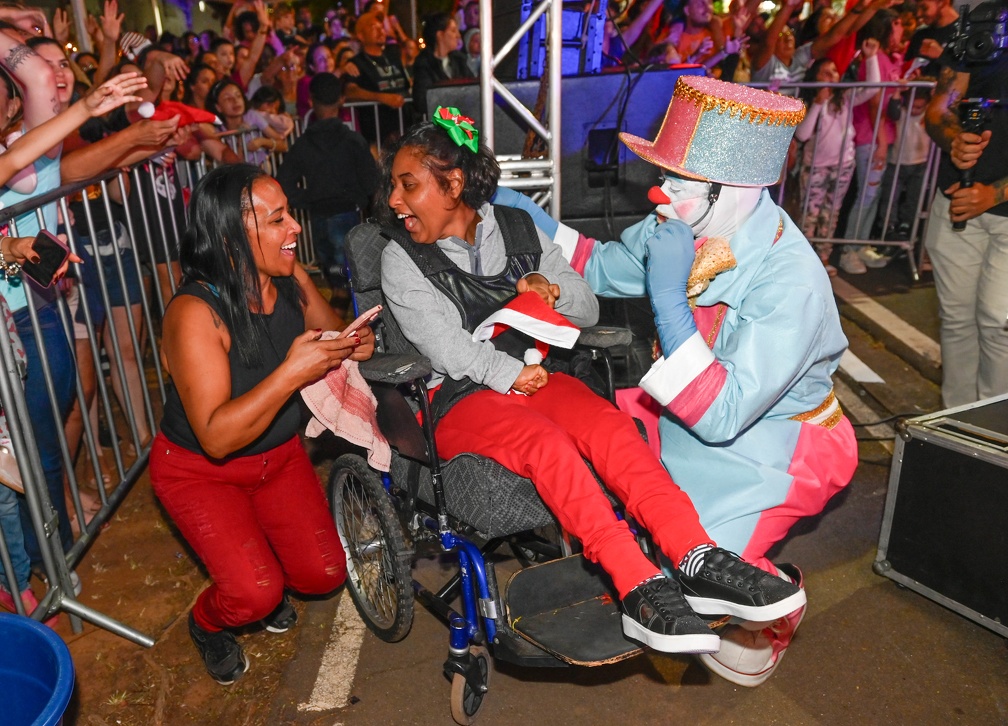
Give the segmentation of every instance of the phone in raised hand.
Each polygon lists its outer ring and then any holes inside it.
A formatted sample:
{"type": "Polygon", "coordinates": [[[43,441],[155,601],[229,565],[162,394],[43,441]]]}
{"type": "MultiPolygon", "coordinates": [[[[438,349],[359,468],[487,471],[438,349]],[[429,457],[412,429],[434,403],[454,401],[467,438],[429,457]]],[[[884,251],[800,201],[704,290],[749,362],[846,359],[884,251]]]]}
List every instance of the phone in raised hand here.
{"type": "Polygon", "coordinates": [[[66,244],[59,238],[44,230],[40,230],[33,243],[32,250],[40,257],[37,262],[26,260],[22,266],[22,272],[43,287],[49,287],[53,284],[55,275],[67,259],[70,253],[66,244]]]}
{"type": "Polygon", "coordinates": [[[345,328],[340,333],[337,337],[346,337],[351,335],[364,326],[374,321],[382,310],[383,306],[379,304],[361,314],[345,328]]]}

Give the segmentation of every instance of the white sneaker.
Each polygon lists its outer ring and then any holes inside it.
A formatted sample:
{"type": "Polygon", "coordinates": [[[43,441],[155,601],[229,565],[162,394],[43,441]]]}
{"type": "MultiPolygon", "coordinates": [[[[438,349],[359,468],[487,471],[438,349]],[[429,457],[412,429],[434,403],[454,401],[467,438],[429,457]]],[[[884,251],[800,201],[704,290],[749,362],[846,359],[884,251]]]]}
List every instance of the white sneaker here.
{"type": "Polygon", "coordinates": [[[865,274],[867,271],[867,267],[857,252],[851,249],[847,249],[842,252],[839,261],[839,266],[845,273],[855,275],[865,274]]]}
{"type": "MultiPolygon", "coordinates": [[[[747,687],[755,687],[766,681],[780,664],[806,611],[806,604],[795,611],[768,624],[747,623],[726,625],[719,634],[721,638],[720,652],[699,655],[700,662],[712,672],[733,683],[747,687]]],[[[792,565],[779,565],[780,572],[803,589],[803,577],[801,571],[792,565]]]]}
{"type": "Polygon", "coordinates": [[[701,662],[707,669],[732,683],[746,687],[755,687],[766,681],[780,664],[807,607],[803,606],[793,613],[775,621],[769,626],[758,631],[752,631],[741,625],[728,625],[719,633],[721,640],[720,652],[698,655],[701,662]]]}
{"type": "Polygon", "coordinates": [[[858,252],[858,256],[867,267],[874,268],[882,268],[886,266],[891,259],[887,256],[879,253],[877,249],[872,246],[864,246],[858,252]]]}

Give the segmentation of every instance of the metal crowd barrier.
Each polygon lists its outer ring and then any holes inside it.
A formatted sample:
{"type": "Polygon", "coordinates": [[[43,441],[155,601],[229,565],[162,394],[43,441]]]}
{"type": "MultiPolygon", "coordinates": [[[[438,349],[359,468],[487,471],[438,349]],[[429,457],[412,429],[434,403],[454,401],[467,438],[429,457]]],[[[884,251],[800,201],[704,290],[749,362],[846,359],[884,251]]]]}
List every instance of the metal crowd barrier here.
{"type": "MultiPolygon", "coordinates": [[[[809,236],[810,244],[869,245],[906,251],[911,277],[917,281],[925,253],[922,241],[925,235],[929,209],[935,193],[939,151],[932,141],[923,172],[923,180],[916,200],[909,200],[915,208],[907,239],[894,239],[890,226],[906,170],[902,161],[904,143],[913,120],[909,111],[919,94],[932,91],[935,85],[933,81],[892,81],[878,83],[816,83],[794,82],[748,84],[795,95],[802,89],[840,88],[850,96],[864,89],[877,88],[883,96],[888,89],[895,89],[903,95],[902,112],[897,128],[896,163],[887,163],[874,200],[869,197],[870,183],[857,189],[855,201],[849,212],[846,225],[840,226],[843,199],[837,199],[838,177],[829,198],[837,203],[829,207],[830,226],[834,228],[833,236],[809,236]],[[844,231],[853,224],[853,234],[849,236],[844,231]],[[886,181],[890,184],[888,189],[883,188],[886,181]]],[[[776,188],[777,202],[786,209],[800,229],[805,229],[809,206],[809,189],[800,189],[797,196],[790,194],[789,185],[799,184],[799,173],[802,163],[801,152],[792,174],[785,168],[782,181],[776,188]],[[797,205],[786,201],[800,199],[797,205]]],[[[879,132],[887,107],[887,103],[879,103],[873,119],[873,131],[867,155],[870,164],[879,142],[879,132]]],[[[853,104],[848,103],[843,144],[847,143],[848,134],[852,132],[853,104]]],[[[819,138],[814,134],[805,144],[812,144],[812,165],[815,166],[819,138]]],[[[858,187],[858,175],[855,171],[850,187],[858,187]]]]}
{"type": "MultiPolygon", "coordinates": [[[[0,211],[0,223],[10,222],[10,235],[18,236],[17,223],[30,215],[44,228],[43,208],[56,204],[61,224],[51,232],[65,234],[69,248],[88,262],[71,265],[74,282],[27,293],[32,338],[38,343],[41,380],[31,385],[44,385],[56,434],[40,441],[34,423],[41,412],[29,409],[10,336],[0,336],[3,372],[0,376],[0,395],[25,491],[21,504],[27,507],[40,548],[42,573],[49,587],[32,616],[40,620],[62,610],[69,614],[74,633],[82,631],[81,618],[144,646],[153,646],[152,638],[79,601],[71,573],[146,468],[150,445],[165,398],[166,373],[161,367],[158,337],[161,317],[179,279],[176,249],[186,223],[183,188],[173,169],[152,160],[135,166],[126,176],[114,171],[84,183],[63,187],[0,211]],[[58,392],[71,384],[66,369],[52,370],[49,347],[66,345],[72,350],[72,402],[78,407],[78,434],[65,427],[68,411],[58,392]],[[43,469],[40,444],[51,451],[58,447],[63,483],[72,505],[67,513],[62,493],[50,492],[43,469]],[[80,477],[92,475],[100,507],[89,521],[81,499],[80,477]],[[64,542],[59,530],[63,512],[79,523],[71,542],[64,542]],[[43,332],[38,313],[55,313],[59,328],[43,332]],[[117,194],[129,203],[114,208],[109,195],[117,194]],[[119,288],[122,298],[113,305],[111,290],[119,288]],[[103,419],[106,442],[99,430],[98,419],[103,419]]],[[[6,542],[0,532],[0,559],[18,611],[24,614],[6,542]]]]}
{"type": "Polygon", "coordinates": [[[388,139],[389,135],[394,133],[403,134],[412,124],[412,99],[407,97],[403,106],[396,110],[397,121],[390,124],[381,122],[382,110],[391,108],[378,103],[361,101],[348,102],[344,104],[344,108],[350,111],[350,126],[359,132],[363,133],[369,142],[376,144],[377,151],[381,154],[383,142],[388,139]],[[373,139],[370,132],[372,128],[376,130],[373,139]]]}

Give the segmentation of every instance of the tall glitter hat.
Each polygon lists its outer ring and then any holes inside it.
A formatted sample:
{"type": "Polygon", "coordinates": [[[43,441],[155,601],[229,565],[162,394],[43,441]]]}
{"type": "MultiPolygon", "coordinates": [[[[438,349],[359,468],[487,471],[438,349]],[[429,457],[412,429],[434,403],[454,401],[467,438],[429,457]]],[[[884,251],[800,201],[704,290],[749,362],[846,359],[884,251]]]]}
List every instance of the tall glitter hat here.
{"type": "Polygon", "coordinates": [[[701,76],[681,76],[678,80],[662,126],[653,142],[624,132],[618,135],[628,148],[643,159],[684,177],[736,186],[765,186],[779,182],[793,132],[805,115],[805,105],[798,99],[701,76]]]}

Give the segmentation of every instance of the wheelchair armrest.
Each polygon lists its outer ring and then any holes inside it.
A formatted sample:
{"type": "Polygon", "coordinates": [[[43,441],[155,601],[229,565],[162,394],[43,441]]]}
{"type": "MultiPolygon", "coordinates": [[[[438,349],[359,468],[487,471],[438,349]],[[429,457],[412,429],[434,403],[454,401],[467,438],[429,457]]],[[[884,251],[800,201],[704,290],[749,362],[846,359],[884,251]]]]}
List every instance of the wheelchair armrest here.
{"type": "Polygon", "coordinates": [[[630,345],[632,341],[632,333],[628,328],[604,326],[595,326],[587,328],[583,328],[580,333],[577,344],[588,348],[609,349],[620,346],[630,345]]]}
{"type": "Polygon", "coordinates": [[[610,349],[631,344],[633,336],[631,331],[627,328],[606,326],[594,326],[582,329],[575,346],[587,349],[590,353],[593,361],[601,361],[605,372],[604,389],[607,393],[606,397],[611,403],[616,404],[615,394],[616,386],[615,377],[610,349]]]}
{"type": "Polygon", "coordinates": [[[365,380],[374,383],[386,383],[396,385],[410,382],[425,377],[431,373],[431,363],[427,357],[409,354],[391,354],[377,353],[370,359],[359,363],[359,369],[365,380]]]}

